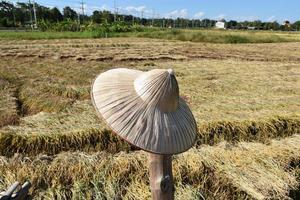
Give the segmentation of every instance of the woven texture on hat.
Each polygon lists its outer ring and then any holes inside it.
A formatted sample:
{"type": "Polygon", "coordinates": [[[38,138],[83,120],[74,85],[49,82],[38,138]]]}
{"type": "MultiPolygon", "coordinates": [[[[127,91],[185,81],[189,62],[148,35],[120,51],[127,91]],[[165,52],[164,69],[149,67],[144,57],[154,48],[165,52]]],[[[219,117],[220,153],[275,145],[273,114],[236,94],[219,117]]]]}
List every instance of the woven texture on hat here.
{"type": "Polygon", "coordinates": [[[148,72],[144,72],[122,68],[118,68],[103,73],[98,76],[93,84],[92,93],[92,99],[97,110],[114,132],[130,143],[138,147],[150,152],[162,154],[176,154],[185,151],[191,147],[195,141],[197,129],[195,120],[189,108],[183,99],[179,98],[179,91],[177,82],[174,75],[165,70],[153,70],[148,72]]]}

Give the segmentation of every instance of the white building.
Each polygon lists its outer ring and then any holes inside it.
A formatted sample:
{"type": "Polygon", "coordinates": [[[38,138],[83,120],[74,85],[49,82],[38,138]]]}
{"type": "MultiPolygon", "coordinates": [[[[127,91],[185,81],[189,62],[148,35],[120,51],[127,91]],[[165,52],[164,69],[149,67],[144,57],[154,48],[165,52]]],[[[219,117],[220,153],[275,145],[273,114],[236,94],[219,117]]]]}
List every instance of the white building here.
{"type": "Polygon", "coordinates": [[[225,22],[221,21],[216,22],[216,25],[215,25],[217,29],[225,29],[225,22]]]}

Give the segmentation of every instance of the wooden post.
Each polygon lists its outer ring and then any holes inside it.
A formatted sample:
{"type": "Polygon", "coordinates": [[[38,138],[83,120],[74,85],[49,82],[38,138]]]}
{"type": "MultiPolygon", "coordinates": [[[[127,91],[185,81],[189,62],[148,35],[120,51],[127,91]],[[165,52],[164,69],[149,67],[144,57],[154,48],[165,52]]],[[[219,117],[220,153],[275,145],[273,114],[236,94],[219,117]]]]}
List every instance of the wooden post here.
{"type": "Polygon", "coordinates": [[[172,168],[172,155],[164,155],[149,153],[149,162],[150,182],[152,198],[154,200],[173,200],[174,198],[174,194],[175,190],[173,181],[172,168]]]}

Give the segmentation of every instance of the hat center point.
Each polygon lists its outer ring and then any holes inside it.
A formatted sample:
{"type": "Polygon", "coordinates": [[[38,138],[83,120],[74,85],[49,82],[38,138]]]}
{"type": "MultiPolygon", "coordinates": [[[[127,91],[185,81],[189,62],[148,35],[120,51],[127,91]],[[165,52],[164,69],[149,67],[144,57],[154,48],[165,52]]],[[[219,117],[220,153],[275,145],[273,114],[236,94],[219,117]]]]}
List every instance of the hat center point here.
{"type": "Polygon", "coordinates": [[[157,107],[163,112],[172,112],[177,110],[179,102],[179,90],[177,81],[174,75],[174,71],[171,69],[166,70],[154,70],[147,72],[143,74],[134,81],[134,86],[135,90],[142,100],[149,105],[157,107]]]}

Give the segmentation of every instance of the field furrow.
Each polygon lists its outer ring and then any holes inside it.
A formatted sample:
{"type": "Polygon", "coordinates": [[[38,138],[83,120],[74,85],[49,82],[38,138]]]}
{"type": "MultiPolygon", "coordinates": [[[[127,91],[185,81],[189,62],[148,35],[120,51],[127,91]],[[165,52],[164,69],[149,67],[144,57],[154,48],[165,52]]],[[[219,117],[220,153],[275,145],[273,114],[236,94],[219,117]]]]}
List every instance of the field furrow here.
{"type": "Polygon", "coordinates": [[[177,60],[205,59],[235,59],[249,61],[262,61],[285,62],[300,62],[300,54],[298,50],[299,42],[286,43],[254,44],[215,44],[197,43],[174,41],[168,41],[155,39],[127,38],[115,38],[113,39],[88,39],[80,40],[76,39],[70,40],[65,39],[57,40],[47,40],[27,41],[2,41],[0,45],[0,57],[17,58],[21,59],[24,58],[37,57],[41,59],[76,59],[79,55],[87,60],[93,60],[99,58],[110,58],[116,61],[124,61],[156,60],[165,59],[165,58],[177,60]],[[16,46],[15,42],[19,43],[16,46]]]}

